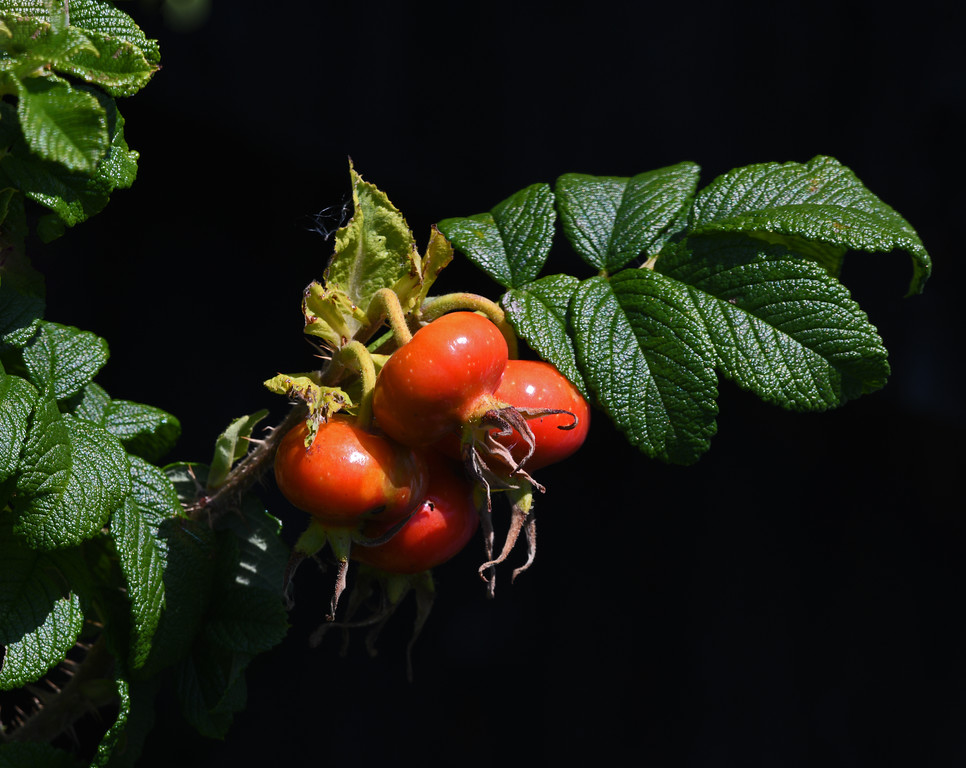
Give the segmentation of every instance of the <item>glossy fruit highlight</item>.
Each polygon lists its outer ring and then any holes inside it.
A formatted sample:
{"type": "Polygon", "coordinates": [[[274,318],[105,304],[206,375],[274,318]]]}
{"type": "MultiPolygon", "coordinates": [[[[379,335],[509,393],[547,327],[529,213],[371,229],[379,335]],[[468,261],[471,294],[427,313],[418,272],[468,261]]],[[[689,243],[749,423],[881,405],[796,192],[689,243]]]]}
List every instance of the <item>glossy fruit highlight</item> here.
{"type": "Polygon", "coordinates": [[[492,395],[500,385],[507,362],[507,344],[499,329],[487,318],[471,312],[454,312],[443,316],[417,331],[409,342],[397,350],[382,367],[376,382],[373,399],[373,411],[376,423],[386,434],[403,444],[416,447],[430,445],[448,433],[458,433],[463,426],[497,404],[492,395]]]}
{"type": "MultiPolygon", "coordinates": [[[[414,574],[431,569],[454,557],[472,538],[479,524],[479,516],[472,497],[472,490],[459,465],[438,454],[428,452],[425,457],[429,475],[428,488],[422,504],[405,524],[391,539],[377,546],[355,546],[350,554],[353,559],[389,573],[414,574]]],[[[368,523],[364,532],[371,538],[377,538],[389,525],[385,523],[368,523]]]]}
{"type": "Polygon", "coordinates": [[[423,460],[410,449],[364,430],[347,417],[337,415],[320,425],[310,447],[304,446],[309,427],[303,421],[288,432],[279,445],[275,459],[275,476],[279,488],[286,499],[327,528],[357,528],[366,521],[377,520],[392,524],[403,519],[423,497],[426,489],[426,468],[423,460]]]}

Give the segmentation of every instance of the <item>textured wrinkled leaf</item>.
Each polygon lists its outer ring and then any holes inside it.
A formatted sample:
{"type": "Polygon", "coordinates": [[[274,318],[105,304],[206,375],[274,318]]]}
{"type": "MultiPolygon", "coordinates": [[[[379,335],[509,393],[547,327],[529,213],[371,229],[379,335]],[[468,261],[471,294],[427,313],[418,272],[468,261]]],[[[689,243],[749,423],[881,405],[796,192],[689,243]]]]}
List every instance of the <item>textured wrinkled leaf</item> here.
{"type": "Polygon", "coordinates": [[[691,302],[683,286],[649,270],[633,269],[617,273],[609,280],[597,277],[582,282],[571,303],[569,320],[574,330],[578,362],[588,384],[601,405],[632,443],[650,456],[678,464],[693,464],[708,447],[715,428],[717,386],[710,344],[701,321],[690,314],[691,302]]]}
{"type": "Polygon", "coordinates": [[[548,184],[538,183],[524,188],[498,204],[490,212],[466,217],[445,219],[437,225],[446,237],[475,264],[505,288],[521,287],[535,280],[547,259],[552,242],[556,217],[553,192],[548,184]]]}
{"type": "Polygon", "coordinates": [[[91,46],[73,52],[70,56],[58,59],[54,66],[60,72],[72,75],[88,82],[97,84],[112,96],[121,97],[133,95],[146,85],[157,70],[158,66],[149,62],[141,49],[120,39],[89,33],[88,39],[91,46]]]}
{"type": "Polygon", "coordinates": [[[59,400],[72,396],[89,384],[110,357],[107,342],[95,334],[72,327],[43,321],[33,342],[23,350],[23,358],[33,384],[40,390],[59,400]]]}
{"type": "Polygon", "coordinates": [[[21,453],[29,431],[30,417],[37,400],[37,391],[30,383],[20,377],[7,375],[0,364],[0,483],[12,476],[18,467],[21,453]]]}
{"type": "Polygon", "coordinates": [[[23,459],[17,481],[18,495],[15,500],[18,517],[14,530],[33,548],[48,550],[73,545],[97,535],[130,490],[130,466],[125,451],[116,438],[100,427],[67,414],[61,416],[52,401],[42,401],[36,409],[23,453],[23,459]]]}
{"type": "Polygon", "coordinates": [[[131,605],[133,630],[131,645],[130,666],[134,669],[140,668],[147,661],[156,629],[166,603],[164,577],[168,562],[168,541],[160,533],[165,522],[180,515],[182,508],[174,487],[163,471],[136,457],[130,457],[132,488],[131,493],[111,518],[110,530],[127,583],[127,592],[131,605]]]}
{"type": "MultiPolygon", "coordinates": [[[[130,16],[105,0],[71,0],[69,6],[69,23],[73,26],[108,37],[114,37],[137,46],[151,63],[159,64],[160,54],[157,41],[148,39],[130,16]]],[[[49,0],[3,0],[2,9],[18,16],[33,17],[48,23],[51,18],[49,0]]]]}
{"type": "Polygon", "coordinates": [[[29,548],[13,533],[9,514],[0,514],[0,562],[3,566],[3,577],[0,581],[0,645],[6,649],[0,657],[0,690],[9,690],[37,680],[66,657],[67,652],[73,647],[83,626],[84,618],[79,596],[71,591],[71,585],[61,566],[68,559],[76,556],[76,552],[43,553],[29,548]]]}
{"type": "Polygon", "coordinates": [[[686,284],[695,315],[701,318],[714,347],[718,368],[728,377],[768,401],[793,410],[812,411],[838,406],[850,399],[883,387],[889,374],[887,353],[877,332],[843,286],[818,265],[802,259],[783,247],[740,236],[691,238],[674,252],[657,260],[657,270],[686,284]]]}
{"type": "Polygon", "coordinates": [[[205,615],[211,598],[216,551],[215,537],[207,523],[198,523],[183,517],[165,519],[159,526],[157,537],[160,546],[166,547],[167,559],[163,577],[165,600],[165,609],[162,613],[152,641],[151,655],[139,674],[145,678],[155,675],[162,669],[176,665],[189,654],[205,615]]]}
{"type": "Polygon", "coordinates": [[[120,710],[116,720],[105,734],[91,763],[92,768],[134,768],[141,764],[140,759],[144,743],[155,725],[155,703],[161,680],[157,678],[130,681],[118,674],[116,680],[120,701],[120,710]]]}
{"type": "Polygon", "coordinates": [[[567,275],[550,275],[520,288],[509,290],[501,299],[501,303],[514,330],[543,359],[551,363],[580,390],[585,397],[588,393],[585,383],[577,365],[574,347],[567,324],[567,312],[570,302],[580,283],[577,278],[567,275]]]}
{"type": "MultiPolygon", "coordinates": [[[[326,287],[341,290],[353,304],[365,312],[374,294],[380,289],[390,288],[421,273],[421,262],[412,233],[405,219],[384,193],[371,183],[364,181],[354,168],[350,168],[353,190],[354,214],[348,224],[337,231],[335,252],[325,272],[326,287]]],[[[355,318],[347,317],[351,334],[360,326],[355,318]]]]}
{"type": "MultiPolygon", "coordinates": [[[[235,713],[244,707],[246,694],[244,672],[252,657],[277,645],[287,632],[287,616],[282,599],[282,580],[289,553],[279,537],[279,522],[263,511],[254,497],[245,497],[241,516],[229,520],[229,529],[219,533],[217,543],[217,559],[212,576],[212,591],[209,606],[191,651],[176,671],[176,685],[183,712],[191,724],[204,735],[221,738],[225,735],[235,713]]],[[[202,484],[206,481],[204,468],[195,466],[195,470],[202,484]]]]}
{"type": "Polygon", "coordinates": [[[246,455],[250,446],[249,439],[254,429],[268,414],[268,410],[263,409],[253,414],[237,418],[229,426],[217,439],[213,458],[208,475],[208,490],[216,489],[225,482],[234,463],[246,455]]]}
{"type": "Polygon", "coordinates": [[[70,171],[92,174],[109,149],[109,139],[106,115],[98,100],[85,91],[70,86],[66,81],[52,77],[32,77],[24,80],[18,95],[18,113],[25,139],[31,150],[42,158],[63,166],[70,171]]]}
{"type": "Polygon", "coordinates": [[[693,163],[685,163],[639,174],[631,178],[594,176],[583,174],[565,174],[558,179],[554,190],[564,232],[576,251],[589,265],[611,272],[623,267],[642,255],[655,256],[662,246],[683,224],[698,181],[699,167],[693,163]]]}
{"type": "Polygon", "coordinates": [[[124,122],[111,98],[94,90],[88,90],[105,111],[111,146],[92,174],[74,172],[55,162],[45,160],[31,153],[21,135],[15,110],[8,104],[0,101],[0,137],[9,148],[0,167],[0,174],[12,180],[25,197],[53,211],[38,220],[37,231],[43,241],[48,242],[62,234],[65,228],[80,223],[102,210],[109,200],[112,189],[129,187],[135,178],[138,154],[127,147],[123,132],[124,122]]]}
{"type": "Polygon", "coordinates": [[[160,52],[158,42],[148,38],[130,16],[105,0],[70,0],[70,24],[107,37],[114,37],[132,44],[141,50],[145,57],[151,64],[156,65],[160,63],[160,52]]]}
{"type": "Polygon", "coordinates": [[[125,400],[112,400],[107,392],[96,383],[92,382],[61,406],[67,405],[71,413],[104,428],[121,441],[127,452],[155,463],[172,449],[180,435],[180,421],[171,414],[159,408],[125,400]]]}
{"type": "Polygon", "coordinates": [[[919,237],[908,222],[866,188],[851,171],[832,157],[817,156],[807,163],[766,163],[738,168],[720,176],[697,194],[688,226],[692,233],[740,232],[783,245],[819,263],[833,275],[837,274],[843,255],[849,249],[870,252],[906,251],[912,258],[913,270],[909,293],[920,293],[931,271],[931,260],[919,237]]]}
{"type": "Polygon", "coordinates": [[[36,331],[44,312],[45,303],[42,297],[30,295],[26,295],[9,287],[5,278],[0,285],[0,342],[16,347],[22,347],[28,343],[36,331]]]}

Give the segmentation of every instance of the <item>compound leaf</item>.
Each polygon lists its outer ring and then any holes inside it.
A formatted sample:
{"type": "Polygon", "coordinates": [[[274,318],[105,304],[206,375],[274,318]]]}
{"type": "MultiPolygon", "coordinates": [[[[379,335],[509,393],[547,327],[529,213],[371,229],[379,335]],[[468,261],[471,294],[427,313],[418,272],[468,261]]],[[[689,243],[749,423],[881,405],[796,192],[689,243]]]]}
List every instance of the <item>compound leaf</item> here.
{"type": "Polygon", "coordinates": [[[159,408],[125,400],[113,400],[101,386],[92,382],[66,403],[71,413],[104,428],[121,442],[128,453],[138,456],[150,462],[156,462],[172,449],[180,435],[180,422],[175,416],[159,408]]]}
{"type": "Polygon", "coordinates": [[[883,387],[889,373],[886,351],[876,331],[842,284],[813,262],[801,259],[784,247],[741,236],[692,237],[671,254],[658,258],[656,270],[687,285],[693,315],[700,317],[713,344],[717,367],[729,378],[769,402],[800,411],[822,410],[883,387]]]}
{"type": "Polygon", "coordinates": [[[650,270],[634,269],[621,271],[608,280],[601,277],[590,278],[579,285],[570,306],[569,321],[574,331],[578,362],[586,380],[603,408],[633,444],[650,456],[678,464],[692,464],[708,448],[715,429],[717,383],[711,360],[710,342],[700,321],[691,314],[690,300],[682,285],[650,270]]]}
{"type": "Polygon", "coordinates": [[[42,400],[35,411],[23,453],[24,458],[17,479],[18,495],[15,500],[18,517],[14,530],[33,548],[48,550],[73,545],[97,535],[130,490],[130,467],[126,453],[118,441],[104,429],[69,414],[61,415],[52,400],[42,400]]]}
{"type": "Polygon", "coordinates": [[[554,196],[549,184],[537,183],[524,188],[498,204],[490,212],[466,217],[445,219],[437,225],[441,232],[474,263],[495,280],[506,288],[520,287],[536,279],[546,260],[552,243],[556,213],[554,207],[554,196]]]}
{"type": "Polygon", "coordinates": [[[643,254],[650,256],[656,255],[668,238],[683,225],[698,181],[699,168],[695,163],[685,162],[676,165],[639,174],[631,178],[565,174],[556,181],[555,194],[564,232],[577,253],[590,265],[609,272],[619,269],[643,254]]]}
{"type": "Polygon", "coordinates": [[[23,358],[30,375],[31,380],[38,389],[50,395],[58,401],[74,395],[90,383],[109,358],[108,346],[105,340],[95,334],[72,327],[44,321],[32,343],[24,349],[23,358]]]}
{"type": "Polygon", "coordinates": [[[848,249],[873,252],[905,251],[912,257],[913,273],[909,293],[920,293],[931,271],[931,260],[920,239],[909,223],[894,210],[869,191],[850,170],[831,157],[817,156],[807,163],[765,163],[738,168],[720,176],[697,194],[688,226],[692,234],[741,232],[788,248],[816,261],[834,275],[838,273],[842,258],[848,249]]]}

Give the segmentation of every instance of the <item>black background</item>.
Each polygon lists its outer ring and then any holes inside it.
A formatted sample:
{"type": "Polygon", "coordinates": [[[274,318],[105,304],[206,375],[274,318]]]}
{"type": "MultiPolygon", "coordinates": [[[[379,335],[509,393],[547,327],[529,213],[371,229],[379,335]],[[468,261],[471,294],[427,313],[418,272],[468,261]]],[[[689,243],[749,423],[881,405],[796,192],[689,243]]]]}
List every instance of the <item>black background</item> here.
{"type": "MultiPolygon", "coordinates": [[[[312,366],[312,350],[301,334],[300,290],[323,271],[332,244],[310,228],[313,214],[349,199],[347,157],[404,212],[421,245],[438,219],[481,212],[523,186],[571,172],[628,175],[690,159],[702,165],[704,181],[741,164],[834,155],[912,223],[935,259],[935,275],[922,297],[903,298],[911,271],[903,254],[849,257],[842,277],[883,335],[894,369],[886,389],[826,415],[789,415],[721,382],[719,430],[709,453],[693,468],[664,467],[636,453],[601,417],[579,457],[541,473],[540,549],[534,568],[511,587],[507,572],[490,602],[475,574],[476,549],[438,570],[438,603],[414,652],[416,682],[405,682],[404,653],[412,606],[388,626],[373,660],[357,636],[343,659],[335,636],[313,651],[306,644],[326,605],[326,576],[300,571],[291,631],[282,645],[249,668],[249,704],[223,743],[195,737],[165,696],[144,765],[258,765],[265,761],[375,765],[387,760],[476,764],[531,759],[657,766],[966,765],[965,529],[959,499],[965,412],[960,399],[962,180],[966,66],[952,4],[895,9],[880,3],[815,4],[607,3],[454,4],[444,9],[406,3],[215,2],[205,24],[191,31],[167,25],[159,1],[127,4],[149,35],[161,39],[163,69],[144,92],[121,104],[130,145],[141,152],[139,178],[98,216],[34,255],[48,279],[48,318],[93,330],[110,340],[113,356],[99,379],[113,396],[157,404],[182,418],[183,436],[174,458],[208,461],[215,436],[235,417],[267,406],[277,421],[287,406],[260,386],[264,378],[312,366]]],[[[458,264],[438,284],[498,296],[497,285],[458,264]]],[[[267,484],[262,494],[293,540],[303,521],[267,484]]],[[[557,268],[590,272],[567,258],[557,268]]]]}

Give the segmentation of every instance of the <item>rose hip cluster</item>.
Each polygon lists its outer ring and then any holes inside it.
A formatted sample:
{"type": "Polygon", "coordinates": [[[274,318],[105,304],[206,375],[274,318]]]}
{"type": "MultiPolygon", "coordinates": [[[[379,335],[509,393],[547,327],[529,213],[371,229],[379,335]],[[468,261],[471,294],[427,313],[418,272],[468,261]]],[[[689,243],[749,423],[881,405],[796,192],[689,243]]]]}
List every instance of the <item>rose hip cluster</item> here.
{"type": "Polygon", "coordinates": [[[479,570],[492,585],[492,568],[507,555],[522,527],[530,534],[532,503],[514,503],[514,517],[502,554],[494,560],[490,516],[491,491],[508,491],[513,499],[530,498],[533,488],[543,490],[528,473],[568,457],[583,444],[589,425],[589,407],[579,391],[551,365],[545,362],[508,359],[508,346],[499,328],[483,315],[462,311],[449,313],[421,328],[383,363],[372,392],[372,423],[366,427],[342,413],[319,425],[309,445],[309,426],[303,422],[283,437],[274,462],[278,488],[293,505],[309,514],[313,521],[300,543],[304,553],[314,552],[327,542],[342,565],[329,619],[333,618],[350,558],[387,574],[420,574],[452,558],[466,545],[483,522],[487,560],[479,570]]]}

